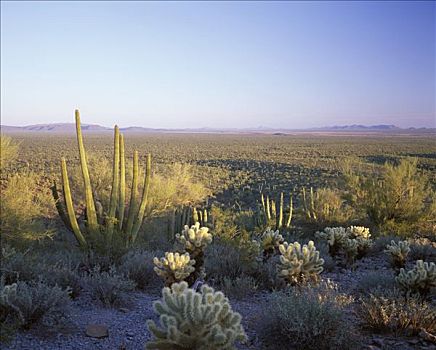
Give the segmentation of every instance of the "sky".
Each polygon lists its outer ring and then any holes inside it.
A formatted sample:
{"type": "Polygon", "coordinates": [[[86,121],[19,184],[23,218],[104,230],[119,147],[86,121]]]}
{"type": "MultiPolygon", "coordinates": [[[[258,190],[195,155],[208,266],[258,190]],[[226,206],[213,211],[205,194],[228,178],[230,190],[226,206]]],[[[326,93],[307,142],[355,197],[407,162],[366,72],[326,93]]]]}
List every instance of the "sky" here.
{"type": "Polygon", "coordinates": [[[301,128],[353,124],[392,124],[402,127],[436,127],[435,50],[436,2],[376,1],[350,2],[54,2],[19,2],[1,1],[1,125],[23,125],[74,121],[74,109],[80,109],[83,123],[104,125],[139,126],[158,128],[192,128],[196,127],[235,128],[269,127],[280,128],[301,128]]]}

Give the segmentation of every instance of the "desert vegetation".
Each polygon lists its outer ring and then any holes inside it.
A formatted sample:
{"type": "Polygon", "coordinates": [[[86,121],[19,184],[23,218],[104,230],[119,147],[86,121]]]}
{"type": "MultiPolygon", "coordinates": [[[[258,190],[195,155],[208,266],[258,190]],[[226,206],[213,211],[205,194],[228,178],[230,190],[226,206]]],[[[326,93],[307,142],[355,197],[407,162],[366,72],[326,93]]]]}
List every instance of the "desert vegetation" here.
{"type": "Polygon", "coordinates": [[[174,134],[123,135],[116,126],[113,134],[82,134],[79,111],[75,111],[77,135],[1,135],[1,269],[0,302],[1,341],[5,348],[62,348],[67,344],[75,349],[115,348],[120,349],[259,349],[385,349],[434,348],[436,341],[436,203],[436,149],[430,136],[330,136],[174,134]]]}

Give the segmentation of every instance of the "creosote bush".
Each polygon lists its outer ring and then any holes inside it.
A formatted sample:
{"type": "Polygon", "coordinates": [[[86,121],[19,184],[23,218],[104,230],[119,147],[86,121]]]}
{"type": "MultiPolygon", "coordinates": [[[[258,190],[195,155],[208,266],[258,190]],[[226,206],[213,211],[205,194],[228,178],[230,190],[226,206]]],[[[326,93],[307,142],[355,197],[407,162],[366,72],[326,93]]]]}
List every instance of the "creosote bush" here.
{"type": "Polygon", "coordinates": [[[84,287],[91,292],[93,298],[101,302],[105,307],[113,307],[122,306],[128,303],[130,299],[127,293],[135,289],[135,283],[116,271],[115,267],[111,267],[109,271],[101,271],[97,265],[94,269],[83,278],[84,287]]]}
{"type": "Polygon", "coordinates": [[[317,288],[310,287],[294,288],[270,294],[266,302],[258,325],[260,336],[266,348],[271,349],[283,349],[287,348],[306,349],[351,349],[358,348],[355,335],[347,320],[344,316],[344,308],[352,301],[338,293],[335,287],[330,283],[323,283],[317,288]]]}
{"type": "Polygon", "coordinates": [[[417,296],[406,296],[397,289],[386,290],[384,289],[375,290],[369,296],[362,299],[360,307],[358,309],[358,313],[364,323],[364,326],[378,332],[393,332],[397,334],[412,335],[416,335],[423,329],[432,334],[436,333],[436,310],[435,306],[423,300],[417,296]]]}
{"type": "Polygon", "coordinates": [[[160,326],[156,325],[154,321],[148,320],[147,325],[154,338],[146,344],[146,349],[179,349],[202,350],[234,349],[237,342],[246,341],[246,336],[241,323],[241,316],[232,310],[228,300],[222,292],[216,292],[210,287],[206,285],[202,286],[199,293],[189,288],[186,282],[172,284],[171,288],[165,287],[162,293],[162,300],[154,302],[154,310],[160,317],[160,326]]]}
{"type": "Polygon", "coordinates": [[[2,170],[16,159],[18,154],[19,144],[10,137],[2,134],[0,134],[0,170],[2,170]]]}
{"type": "MultiPolygon", "coordinates": [[[[144,290],[150,290],[150,288],[157,287],[159,283],[159,279],[155,272],[154,273],[153,259],[156,255],[160,255],[164,253],[161,252],[153,251],[133,251],[128,252],[122,259],[121,263],[118,271],[136,283],[136,288],[144,290]]],[[[160,291],[161,286],[159,286],[160,291]]]]}

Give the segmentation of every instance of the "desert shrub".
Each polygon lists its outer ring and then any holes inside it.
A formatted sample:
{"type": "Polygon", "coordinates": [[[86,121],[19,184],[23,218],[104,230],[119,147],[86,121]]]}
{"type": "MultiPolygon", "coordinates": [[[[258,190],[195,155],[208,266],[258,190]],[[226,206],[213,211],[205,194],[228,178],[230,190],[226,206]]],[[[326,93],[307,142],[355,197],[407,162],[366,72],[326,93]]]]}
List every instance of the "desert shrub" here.
{"type": "Polygon", "coordinates": [[[261,264],[253,275],[257,284],[259,289],[270,290],[275,290],[282,289],[286,287],[286,283],[285,279],[281,278],[277,270],[277,266],[280,262],[280,256],[276,255],[265,261],[261,264]]]}
{"type": "Polygon", "coordinates": [[[37,258],[35,256],[31,255],[29,250],[23,252],[19,251],[8,245],[4,244],[1,249],[1,265],[0,267],[1,275],[6,285],[12,284],[18,281],[31,281],[37,279],[40,271],[37,258]]]}
{"type": "Polygon", "coordinates": [[[387,235],[385,236],[381,236],[375,239],[371,248],[371,253],[376,254],[383,252],[386,248],[386,246],[392,242],[393,240],[396,244],[397,243],[402,240],[401,239],[400,237],[391,235],[387,235]]]}
{"type": "Polygon", "coordinates": [[[148,320],[147,325],[154,338],[146,344],[146,349],[160,349],[164,348],[179,349],[209,349],[213,350],[234,348],[236,342],[245,341],[247,337],[241,324],[241,316],[232,310],[228,300],[222,292],[216,292],[206,284],[202,286],[200,292],[189,289],[186,282],[172,284],[171,289],[167,287],[163,289],[163,299],[154,303],[154,310],[160,317],[160,327],[156,325],[154,321],[148,320]]]}
{"type": "Polygon", "coordinates": [[[2,240],[18,246],[22,246],[29,242],[43,239],[53,235],[53,231],[46,228],[44,219],[52,209],[52,200],[48,192],[39,189],[38,185],[39,177],[34,174],[30,173],[26,174],[15,175],[9,178],[5,189],[2,191],[0,205],[0,218],[1,236],[2,240]]]}
{"type": "Polygon", "coordinates": [[[421,260],[418,260],[413,268],[413,269],[407,271],[403,268],[400,269],[400,272],[396,278],[396,280],[402,289],[406,291],[408,295],[413,294],[419,294],[424,297],[428,295],[432,288],[436,287],[436,264],[432,263],[428,263],[421,260]]]}
{"type": "Polygon", "coordinates": [[[358,309],[358,314],[364,323],[364,327],[370,328],[372,331],[402,333],[408,335],[413,334],[417,334],[423,329],[432,334],[436,333],[436,309],[434,305],[424,301],[416,296],[410,296],[406,297],[398,290],[393,289],[389,290],[376,290],[367,297],[363,298],[358,309]]]}
{"type": "Polygon", "coordinates": [[[397,243],[393,240],[392,239],[391,244],[386,245],[386,249],[385,252],[389,255],[391,262],[392,266],[395,268],[403,268],[405,265],[407,258],[408,255],[410,251],[410,247],[409,242],[405,241],[400,241],[397,243]]]}
{"type": "Polygon", "coordinates": [[[97,265],[94,269],[83,278],[84,285],[92,294],[93,298],[101,302],[104,306],[109,307],[120,306],[124,305],[130,301],[127,293],[135,289],[135,283],[116,271],[115,267],[111,267],[108,271],[101,271],[97,265]]]}
{"type": "Polygon", "coordinates": [[[250,234],[248,233],[255,229],[254,213],[251,211],[245,211],[241,210],[237,211],[230,209],[223,209],[214,205],[211,207],[210,214],[214,235],[216,237],[222,241],[227,241],[231,242],[235,240],[242,241],[250,240],[250,234]]]}
{"type": "Polygon", "coordinates": [[[54,325],[61,321],[69,304],[69,290],[56,286],[50,286],[42,282],[24,282],[20,281],[11,285],[5,285],[2,280],[0,295],[0,316],[3,322],[8,323],[10,322],[17,325],[21,328],[28,329],[39,323],[50,325],[54,325]]]}
{"type": "Polygon", "coordinates": [[[302,246],[297,241],[292,244],[284,243],[279,245],[279,250],[281,254],[280,258],[280,262],[277,267],[279,271],[279,275],[286,280],[287,283],[292,285],[304,283],[308,281],[318,281],[319,275],[323,270],[324,260],[319,257],[319,252],[317,251],[313,241],[309,241],[307,245],[302,246]]]}
{"type": "Polygon", "coordinates": [[[231,298],[238,299],[243,299],[254,294],[257,291],[258,287],[257,281],[251,276],[242,276],[232,280],[227,277],[224,278],[222,284],[219,288],[226,295],[231,298]]]}
{"type": "Polygon", "coordinates": [[[354,335],[344,315],[344,308],[350,301],[338,294],[335,288],[328,283],[316,288],[310,287],[296,288],[275,292],[270,295],[265,303],[259,324],[259,333],[262,340],[269,349],[295,348],[300,349],[348,349],[357,348],[354,335]]]}
{"type": "Polygon", "coordinates": [[[8,165],[16,159],[18,152],[19,144],[12,139],[11,137],[1,134],[0,137],[0,169],[2,170],[8,165]]]}
{"type": "Polygon", "coordinates": [[[339,191],[328,188],[321,188],[314,191],[311,189],[310,193],[306,193],[303,189],[302,198],[302,207],[303,213],[302,217],[309,223],[315,223],[321,227],[328,224],[339,224],[348,222],[352,214],[352,209],[340,195],[339,191]]]}
{"type": "Polygon", "coordinates": [[[406,236],[410,235],[413,231],[413,228],[418,226],[422,220],[428,216],[428,210],[432,211],[434,201],[434,197],[429,189],[428,182],[428,178],[419,172],[417,165],[417,160],[403,159],[397,166],[387,163],[383,167],[379,177],[372,175],[370,176],[356,175],[352,170],[345,174],[349,189],[354,194],[355,206],[363,207],[367,216],[375,226],[379,227],[380,230],[387,232],[393,232],[406,236]]]}
{"type": "Polygon", "coordinates": [[[68,289],[70,292],[70,296],[74,299],[80,294],[81,290],[81,283],[80,276],[78,272],[78,266],[64,265],[59,263],[53,266],[41,265],[40,266],[41,271],[40,275],[42,279],[47,285],[52,286],[58,286],[64,289],[68,289]]]}
{"type": "Polygon", "coordinates": [[[162,254],[164,254],[160,252],[142,251],[131,251],[123,257],[119,270],[120,272],[136,283],[137,288],[144,290],[150,287],[158,285],[158,281],[159,279],[156,275],[153,269],[153,258],[162,254]]]}
{"type": "Polygon", "coordinates": [[[412,241],[410,246],[411,250],[410,255],[413,260],[423,260],[428,262],[432,262],[436,263],[436,242],[432,241],[427,238],[420,238],[412,241]]]}
{"type": "Polygon", "coordinates": [[[382,272],[378,271],[372,271],[364,275],[359,281],[357,285],[357,290],[364,294],[368,294],[372,292],[377,289],[386,290],[390,290],[396,288],[397,285],[395,280],[395,276],[391,273],[382,272]]]}

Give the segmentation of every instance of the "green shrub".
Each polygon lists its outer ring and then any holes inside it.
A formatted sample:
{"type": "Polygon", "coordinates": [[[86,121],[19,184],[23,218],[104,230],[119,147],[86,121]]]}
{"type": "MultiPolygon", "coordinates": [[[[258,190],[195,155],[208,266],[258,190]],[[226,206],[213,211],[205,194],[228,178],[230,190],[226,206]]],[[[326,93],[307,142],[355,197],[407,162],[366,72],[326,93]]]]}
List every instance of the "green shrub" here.
{"type": "Polygon", "coordinates": [[[286,348],[307,349],[349,349],[358,348],[354,335],[344,312],[344,308],[350,301],[338,294],[336,289],[330,284],[322,284],[316,288],[311,287],[293,288],[285,291],[273,292],[267,299],[258,325],[261,338],[268,349],[282,349],[286,348]]]}
{"type": "Polygon", "coordinates": [[[222,284],[220,288],[224,294],[231,298],[238,299],[243,299],[254,294],[257,291],[258,287],[257,281],[251,276],[241,276],[233,280],[227,277],[224,278],[222,284]]]}
{"type": "MultiPolygon", "coordinates": [[[[349,171],[346,175],[346,180],[350,191],[353,195],[355,206],[363,207],[367,216],[375,226],[379,227],[382,231],[398,233],[404,236],[408,236],[413,233],[413,229],[419,226],[428,216],[434,205],[434,196],[429,188],[428,178],[419,172],[417,165],[417,160],[403,159],[397,166],[387,163],[383,167],[379,178],[373,174],[366,176],[362,175],[358,176],[353,171],[349,171]]],[[[427,230],[431,230],[431,219],[427,226],[427,230]]]]}
{"type": "Polygon", "coordinates": [[[11,137],[1,134],[0,137],[0,169],[2,170],[17,158],[19,144],[12,139],[11,137]]]}
{"type": "Polygon", "coordinates": [[[119,270],[120,272],[136,283],[137,288],[145,290],[158,285],[159,279],[156,275],[153,268],[155,266],[152,264],[154,256],[164,254],[160,252],[142,251],[129,251],[123,258],[119,270]]]}
{"type": "Polygon", "coordinates": [[[41,323],[51,325],[58,323],[63,317],[69,304],[69,290],[56,286],[50,286],[42,282],[24,282],[20,281],[11,285],[5,285],[2,280],[0,295],[0,315],[2,323],[10,323],[17,324],[20,328],[28,329],[36,324],[41,323]]]}
{"type": "Polygon", "coordinates": [[[101,271],[97,265],[93,270],[84,277],[83,281],[86,289],[90,291],[94,299],[99,300],[104,306],[109,307],[121,306],[127,304],[130,300],[127,293],[135,289],[135,283],[116,271],[115,267],[111,267],[108,271],[101,271]]]}
{"type": "Polygon", "coordinates": [[[377,289],[386,290],[392,290],[397,286],[394,274],[390,273],[383,272],[377,271],[373,271],[365,274],[359,281],[357,285],[357,290],[364,294],[369,294],[377,289]]]}
{"type": "Polygon", "coordinates": [[[384,332],[391,332],[408,335],[413,334],[417,334],[423,329],[432,334],[436,333],[436,306],[426,302],[416,296],[411,296],[405,297],[399,290],[393,289],[391,290],[377,290],[361,301],[361,305],[358,309],[358,313],[363,321],[365,326],[373,331],[384,332]]]}
{"type": "Polygon", "coordinates": [[[70,295],[73,299],[79,296],[82,288],[81,283],[80,276],[77,269],[77,266],[73,266],[63,265],[59,263],[57,265],[51,266],[44,265],[40,267],[42,271],[40,275],[43,281],[50,286],[58,286],[64,289],[70,290],[70,295]]]}
{"type": "Polygon", "coordinates": [[[160,317],[160,327],[156,325],[154,321],[148,320],[147,325],[154,338],[146,344],[146,349],[189,349],[193,350],[208,349],[212,350],[225,349],[233,349],[236,342],[245,341],[247,337],[241,324],[241,316],[232,310],[228,300],[222,292],[216,292],[206,285],[202,285],[200,293],[188,288],[186,282],[172,284],[171,289],[167,287],[163,289],[163,299],[154,303],[154,310],[160,317]]]}
{"type": "Polygon", "coordinates": [[[22,252],[17,250],[6,244],[1,247],[2,256],[1,257],[1,264],[0,269],[2,278],[3,278],[6,285],[12,284],[18,281],[31,281],[37,279],[40,271],[37,259],[31,255],[29,250],[22,252]]]}
{"type": "Polygon", "coordinates": [[[5,189],[2,189],[0,205],[0,217],[1,237],[4,242],[6,241],[17,246],[26,246],[28,242],[40,240],[53,236],[53,230],[47,229],[44,219],[52,211],[52,200],[48,192],[39,188],[38,183],[40,179],[37,175],[30,173],[29,174],[13,175],[8,181],[5,189]]]}

